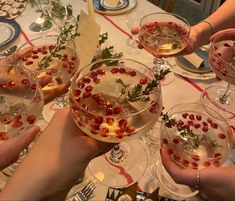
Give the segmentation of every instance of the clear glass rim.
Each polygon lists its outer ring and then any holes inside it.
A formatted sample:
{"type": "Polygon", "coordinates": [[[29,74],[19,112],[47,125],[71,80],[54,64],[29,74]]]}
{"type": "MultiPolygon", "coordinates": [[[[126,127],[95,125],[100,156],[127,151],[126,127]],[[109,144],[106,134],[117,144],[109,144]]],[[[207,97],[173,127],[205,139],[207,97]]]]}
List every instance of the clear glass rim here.
{"type": "MultiPolygon", "coordinates": [[[[187,31],[187,35],[189,35],[191,30],[191,26],[189,22],[183,17],[179,15],[173,13],[159,12],[153,12],[155,13],[150,13],[146,15],[143,16],[140,21],[140,29],[142,25],[142,21],[149,16],[158,15],[165,15],[172,16],[176,17],[176,18],[181,20],[181,21],[185,22],[185,23],[189,28],[188,33],[187,31]]],[[[151,36],[153,36],[157,38],[168,39],[172,39],[175,37],[170,38],[166,37],[159,37],[155,36],[152,34],[151,34],[145,30],[143,30],[145,33],[151,36]]]]}
{"type": "MultiPolygon", "coordinates": [[[[70,98],[72,98],[72,99],[75,104],[75,105],[79,105],[76,101],[72,93],[72,91],[74,88],[74,86],[76,83],[77,78],[82,71],[87,68],[91,67],[96,64],[98,63],[102,63],[106,61],[128,61],[137,63],[143,66],[148,69],[148,70],[154,74],[154,73],[151,68],[150,68],[144,64],[135,60],[131,59],[123,58],[111,58],[107,59],[102,59],[91,63],[85,66],[79,70],[77,71],[72,80],[69,93],[70,94],[70,98]]],[[[145,111],[149,109],[152,105],[151,102],[148,106],[141,110],[137,112],[132,113],[127,115],[106,115],[108,116],[118,118],[123,118],[137,115],[144,112],[145,111]]],[[[160,82],[158,80],[158,85],[157,89],[158,89],[160,93],[158,97],[157,98],[157,103],[161,102],[161,96],[162,98],[160,82]]],[[[88,111],[90,114],[97,115],[97,114],[90,111],[88,111]]],[[[81,108],[80,106],[79,108],[81,108]]],[[[103,114],[102,116],[104,116],[103,114]]]]}

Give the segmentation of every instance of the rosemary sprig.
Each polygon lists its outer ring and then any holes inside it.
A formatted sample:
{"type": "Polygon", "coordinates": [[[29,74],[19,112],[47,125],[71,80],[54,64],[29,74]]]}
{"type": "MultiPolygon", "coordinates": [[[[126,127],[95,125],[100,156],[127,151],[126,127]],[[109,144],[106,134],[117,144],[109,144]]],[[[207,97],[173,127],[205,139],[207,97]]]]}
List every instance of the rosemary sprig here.
{"type": "Polygon", "coordinates": [[[135,85],[129,92],[128,90],[127,96],[125,99],[125,101],[133,102],[140,101],[146,102],[150,100],[150,99],[149,95],[153,93],[153,91],[158,85],[158,81],[162,80],[163,79],[165,75],[166,75],[171,71],[168,69],[162,69],[159,71],[160,72],[155,74],[155,78],[148,83],[145,88],[140,84],[135,85]]]}
{"type": "Polygon", "coordinates": [[[52,61],[52,57],[56,57],[60,59],[63,56],[58,53],[62,50],[65,49],[65,46],[68,41],[73,41],[76,37],[80,35],[77,31],[78,24],[77,23],[74,25],[69,25],[68,27],[64,27],[60,33],[60,35],[58,36],[56,44],[54,49],[49,49],[50,55],[48,56],[44,56],[40,62],[39,61],[37,71],[39,73],[41,71],[48,67],[49,67],[49,63],[52,61]]]}
{"type": "Polygon", "coordinates": [[[199,146],[207,144],[210,148],[212,148],[218,146],[215,141],[216,140],[212,140],[209,136],[202,133],[195,134],[192,130],[193,129],[183,127],[177,120],[173,118],[169,118],[168,114],[166,113],[161,112],[161,115],[164,122],[166,126],[167,127],[169,128],[176,127],[179,132],[179,135],[183,138],[187,138],[184,143],[185,147],[190,148],[197,149],[199,146]]]}

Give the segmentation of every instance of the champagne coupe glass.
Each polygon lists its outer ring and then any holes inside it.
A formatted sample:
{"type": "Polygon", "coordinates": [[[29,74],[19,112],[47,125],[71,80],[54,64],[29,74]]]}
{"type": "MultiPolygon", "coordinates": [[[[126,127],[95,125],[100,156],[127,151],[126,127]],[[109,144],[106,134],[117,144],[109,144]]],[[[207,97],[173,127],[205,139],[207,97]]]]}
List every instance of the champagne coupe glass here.
{"type": "MultiPolygon", "coordinates": [[[[43,107],[43,98],[40,86],[32,73],[26,69],[19,65],[7,64],[1,67],[0,65],[1,70],[0,77],[0,143],[22,133],[25,129],[31,127],[36,122],[38,118],[41,114],[43,107]]],[[[7,181],[14,171],[18,163],[16,163],[3,170],[0,175],[0,177],[3,181],[7,181]]]]}
{"type": "MultiPolygon", "coordinates": [[[[49,36],[39,37],[32,40],[22,45],[19,49],[23,49],[29,47],[33,48],[32,49],[31,53],[22,59],[22,65],[26,68],[33,72],[37,77],[42,77],[40,76],[48,75],[52,76],[52,82],[42,89],[45,93],[49,93],[55,90],[62,90],[67,87],[70,83],[71,79],[77,70],[79,65],[79,61],[74,42],[72,40],[66,41],[63,48],[59,48],[56,44],[58,37],[57,35],[51,35],[49,36]],[[54,56],[51,55],[51,51],[56,50],[54,49],[59,49],[59,51],[56,51],[56,55],[54,56]]],[[[43,112],[43,116],[46,121],[49,122],[53,116],[56,110],[61,109],[68,104],[68,99],[65,94],[57,98],[55,102],[51,102],[45,105],[43,112]]]]}
{"type": "Polygon", "coordinates": [[[34,21],[29,25],[29,29],[34,32],[40,32],[48,30],[52,27],[52,24],[50,20],[46,17],[48,13],[50,8],[50,4],[49,0],[36,0],[35,5],[37,9],[41,12],[41,15],[34,21]]]}
{"type": "Polygon", "coordinates": [[[231,89],[235,84],[235,39],[226,39],[224,36],[222,41],[216,40],[212,42],[209,51],[209,62],[215,74],[221,79],[228,83],[227,87],[218,86],[214,86],[206,88],[202,94],[201,99],[202,104],[208,105],[215,110],[218,110],[222,116],[226,119],[230,119],[235,117],[235,91],[231,89]]]}
{"type": "Polygon", "coordinates": [[[146,151],[138,139],[133,139],[145,133],[152,128],[158,119],[162,106],[162,100],[160,84],[157,82],[155,87],[152,89],[150,94],[146,96],[142,94],[142,90],[153,81],[154,77],[153,71],[144,65],[136,61],[127,59],[103,59],[90,64],[77,72],[72,81],[70,91],[70,105],[74,120],[79,128],[89,136],[98,140],[113,143],[121,143],[117,145],[109,152],[91,161],[88,168],[93,176],[107,186],[116,187],[122,187],[130,185],[142,178],[148,164],[148,160],[146,151]]]}
{"type": "MultiPolygon", "coordinates": [[[[173,161],[184,168],[188,168],[199,169],[210,166],[215,166],[217,167],[223,165],[229,157],[232,145],[232,135],[230,127],[222,116],[214,110],[199,103],[183,103],[172,107],[167,114],[169,119],[164,120],[161,129],[161,143],[168,151],[173,161]]],[[[184,185],[176,184],[167,173],[161,163],[158,163],[157,168],[157,176],[161,184],[171,193],[182,198],[192,197],[199,192],[184,185]]]]}
{"type": "MultiPolygon", "coordinates": [[[[153,54],[155,57],[153,64],[157,65],[152,69],[156,72],[166,68],[171,68],[171,65],[167,61],[162,59],[161,57],[173,55],[180,52],[186,47],[190,32],[190,25],[188,21],[180,16],[172,13],[152,13],[146,15],[142,18],[140,22],[139,39],[141,45],[153,54]]],[[[174,78],[174,73],[172,72],[167,74],[166,78],[161,83],[162,85],[166,85],[172,82],[174,78]]]]}

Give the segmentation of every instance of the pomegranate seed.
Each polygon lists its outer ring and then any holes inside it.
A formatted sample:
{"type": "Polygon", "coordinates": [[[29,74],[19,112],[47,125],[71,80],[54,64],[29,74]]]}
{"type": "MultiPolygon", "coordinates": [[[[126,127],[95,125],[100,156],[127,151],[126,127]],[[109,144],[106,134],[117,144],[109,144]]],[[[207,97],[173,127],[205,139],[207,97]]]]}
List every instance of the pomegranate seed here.
{"type": "Polygon", "coordinates": [[[98,133],[98,132],[91,130],[90,131],[91,133],[95,135],[99,134],[98,133]]]}
{"type": "Polygon", "coordinates": [[[132,27],[131,29],[131,33],[134,35],[138,34],[139,32],[139,28],[137,27],[132,27]]]}
{"type": "Polygon", "coordinates": [[[35,91],[36,89],[36,84],[32,84],[31,86],[31,90],[35,91]]]}
{"type": "Polygon", "coordinates": [[[217,129],[218,127],[217,123],[212,123],[211,126],[212,128],[217,129]]]}
{"type": "Polygon", "coordinates": [[[71,58],[72,61],[75,61],[76,59],[75,55],[74,57],[73,55],[71,58]]]}
{"type": "Polygon", "coordinates": [[[193,121],[188,121],[188,123],[191,127],[192,126],[194,125],[193,121]]]}
{"type": "Polygon", "coordinates": [[[72,66],[74,66],[74,62],[70,61],[67,63],[72,66]]]}
{"type": "Polygon", "coordinates": [[[58,71],[58,69],[56,68],[52,68],[51,71],[51,73],[57,73],[58,71]]]}
{"type": "Polygon", "coordinates": [[[85,87],[85,91],[90,92],[92,91],[93,87],[90,85],[89,85],[85,87]]]}
{"type": "Polygon", "coordinates": [[[189,119],[194,120],[195,118],[193,114],[190,114],[189,117],[189,119]]]}
{"type": "Polygon", "coordinates": [[[200,159],[201,158],[197,155],[192,155],[192,159],[195,161],[199,161],[200,159]]]}
{"type": "Polygon", "coordinates": [[[46,75],[52,75],[51,70],[47,70],[46,73],[46,75]]]}
{"type": "Polygon", "coordinates": [[[198,164],[194,161],[191,162],[191,163],[193,167],[197,168],[198,166],[198,164]]]}
{"type": "Polygon", "coordinates": [[[55,79],[57,83],[58,84],[62,84],[63,82],[63,81],[60,77],[56,77],[55,79]]]}
{"type": "Polygon", "coordinates": [[[226,135],[222,133],[219,133],[218,135],[220,139],[225,139],[226,137],[226,135]]]}
{"type": "Polygon", "coordinates": [[[172,149],[170,147],[167,151],[169,155],[172,155],[174,153],[172,149]]]}
{"type": "Polygon", "coordinates": [[[108,131],[110,130],[106,127],[104,127],[100,129],[100,131],[102,134],[110,132],[108,131]]]}
{"type": "Polygon", "coordinates": [[[88,76],[93,79],[93,78],[97,77],[97,73],[93,71],[92,71],[90,75],[88,76]]]}
{"type": "Polygon", "coordinates": [[[183,118],[187,118],[188,117],[188,113],[183,113],[182,116],[183,118]]]}
{"type": "Polygon", "coordinates": [[[32,58],[34,59],[38,59],[40,57],[37,55],[33,55],[32,58]]]}
{"type": "Polygon", "coordinates": [[[103,117],[101,116],[96,116],[95,118],[95,122],[96,124],[100,124],[103,123],[103,117]]]}
{"type": "Polygon", "coordinates": [[[26,65],[30,65],[33,64],[33,61],[28,61],[27,60],[26,65]]]}
{"type": "Polygon", "coordinates": [[[185,159],[183,159],[182,162],[184,166],[188,167],[189,163],[189,161],[185,159]]]}
{"type": "Polygon", "coordinates": [[[207,167],[211,165],[212,164],[208,161],[206,161],[202,164],[206,167],[207,167]]]}
{"type": "Polygon", "coordinates": [[[120,119],[118,123],[119,125],[119,126],[123,132],[125,130],[127,125],[127,121],[125,119],[121,119],[121,121],[120,119]]]}
{"type": "Polygon", "coordinates": [[[128,72],[128,76],[129,75],[132,77],[136,76],[136,72],[135,71],[132,71],[128,72]]]}
{"type": "Polygon", "coordinates": [[[33,54],[38,54],[38,50],[35,49],[33,50],[32,51],[33,54]]]}
{"type": "Polygon", "coordinates": [[[5,124],[10,124],[12,121],[10,117],[3,117],[1,120],[2,123],[5,124]]]}
{"type": "Polygon", "coordinates": [[[45,55],[46,54],[48,53],[47,50],[42,49],[41,52],[41,53],[45,55]]]}
{"type": "Polygon", "coordinates": [[[207,132],[208,131],[208,127],[206,126],[205,125],[202,129],[203,132],[207,132]]]}
{"type": "Polygon", "coordinates": [[[124,68],[120,68],[119,71],[119,73],[124,74],[126,73],[126,69],[124,68]]]}
{"type": "Polygon", "coordinates": [[[77,89],[72,92],[73,96],[79,96],[81,94],[81,90],[77,89]]]}
{"type": "Polygon", "coordinates": [[[63,57],[62,58],[61,60],[64,62],[67,61],[67,58],[63,57]]]}
{"type": "Polygon", "coordinates": [[[52,50],[56,47],[54,45],[50,45],[49,48],[51,50],[52,50]]]}
{"type": "Polygon", "coordinates": [[[168,128],[172,128],[172,124],[170,122],[166,122],[168,123],[165,123],[165,126],[168,128]]]}
{"type": "Polygon", "coordinates": [[[214,163],[214,166],[218,167],[222,164],[218,161],[214,161],[213,165],[214,163]]]}
{"type": "Polygon", "coordinates": [[[12,127],[13,128],[18,128],[22,126],[22,122],[20,121],[15,121],[17,122],[13,122],[12,127]]]}
{"type": "Polygon", "coordinates": [[[0,132],[0,137],[4,137],[7,136],[7,132],[0,132]]]}
{"type": "Polygon", "coordinates": [[[117,72],[119,71],[118,68],[112,68],[111,71],[112,75],[113,74],[119,73],[117,72]]]}
{"type": "Polygon", "coordinates": [[[23,57],[22,60],[23,61],[27,61],[29,59],[27,57],[23,57]]]}
{"type": "Polygon", "coordinates": [[[190,125],[186,124],[184,125],[183,126],[184,129],[189,129],[190,127],[190,125]]]}
{"type": "Polygon", "coordinates": [[[168,145],[168,140],[165,138],[163,138],[162,141],[162,143],[166,145],[167,143],[168,145]]]}
{"type": "Polygon", "coordinates": [[[107,124],[112,125],[114,121],[114,118],[112,118],[108,117],[107,119],[106,117],[106,123],[109,123],[107,124]]]}
{"type": "Polygon", "coordinates": [[[147,78],[145,77],[146,78],[141,78],[139,83],[142,85],[145,85],[147,82],[147,78]]]}
{"type": "Polygon", "coordinates": [[[194,124],[194,128],[198,129],[199,128],[202,126],[199,124],[194,124]]]}
{"type": "Polygon", "coordinates": [[[112,108],[106,108],[105,111],[105,115],[113,115],[113,111],[112,108]]]}
{"type": "Polygon", "coordinates": [[[207,122],[204,121],[202,122],[203,126],[208,126],[207,122]]]}
{"type": "Polygon", "coordinates": [[[94,77],[93,82],[97,84],[100,82],[100,79],[96,78],[95,79],[94,77]]]}
{"type": "Polygon", "coordinates": [[[217,158],[221,158],[222,156],[222,154],[217,152],[217,153],[214,154],[214,157],[217,158]]]}
{"type": "Polygon", "coordinates": [[[155,105],[153,108],[152,106],[149,110],[150,114],[151,113],[157,114],[159,111],[157,107],[155,105]]]}
{"type": "Polygon", "coordinates": [[[91,96],[91,92],[87,91],[86,90],[83,94],[83,98],[87,98],[91,96]]]}
{"type": "Polygon", "coordinates": [[[29,79],[24,79],[20,82],[24,85],[26,85],[30,83],[29,79]]]}
{"type": "Polygon", "coordinates": [[[207,121],[210,125],[211,124],[213,123],[212,119],[208,118],[207,121]]]}
{"type": "Polygon", "coordinates": [[[180,140],[178,138],[174,138],[176,139],[173,139],[173,143],[175,144],[179,144],[180,140]]]}
{"type": "Polygon", "coordinates": [[[182,159],[181,158],[179,155],[174,154],[173,157],[174,160],[178,162],[182,159]]]}
{"type": "Polygon", "coordinates": [[[99,75],[104,75],[105,73],[106,72],[102,69],[98,69],[97,72],[99,75]]]}
{"type": "Polygon", "coordinates": [[[33,124],[35,122],[36,118],[36,116],[35,115],[32,115],[28,116],[26,120],[27,120],[29,124],[33,124]]]}
{"type": "Polygon", "coordinates": [[[184,126],[184,121],[180,120],[179,119],[178,124],[182,126],[183,124],[184,126]]]}
{"type": "Polygon", "coordinates": [[[113,112],[114,115],[120,114],[122,112],[122,108],[120,107],[114,107],[113,112]]]}
{"type": "Polygon", "coordinates": [[[231,47],[231,45],[227,43],[224,43],[224,46],[227,47],[231,47]]]}
{"type": "Polygon", "coordinates": [[[47,50],[48,48],[45,44],[42,48],[43,50],[47,50]]]}
{"type": "Polygon", "coordinates": [[[104,105],[105,103],[104,99],[102,98],[99,98],[95,99],[96,104],[99,105],[104,105]]]}
{"type": "Polygon", "coordinates": [[[135,127],[133,126],[128,126],[125,131],[128,133],[133,133],[135,131],[135,127]]]}
{"type": "Polygon", "coordinates": [[[85,83],[90,83],[90,81],[91,81],[89,77],[84,77],[83,79],[82,77],[82,82],[85,83]]]}
{"type": "Polygon", "coordinates": [[[202,118],[201,115],[197,114],[196,117],[196,118],[199,122],[202,118]]]}
{"type": "Polygon", "coordinates": [[[96,131],[100,130],[100,124],[92,124],[90,125],[91,129],[96,131]]]}
{"type": "Polygon", "coordinates": [[[40,51],[41,53],[42,48],[41,47],[37,49],[39,53],[40,51]]]}
{"type": "Polygon", "coordinates": [[[15,86],[17,84],[12,80],[8,82],[8,86],[11,88],[15,86]]]}
{"type": "Polygon", "coordinates": [[[79,89],[80,89],[84,88],[85,84],[81,82],[80,83],[79,81],[77,85],[79,89]]]}
{"type": "Polygon", "coordinates": [[[64,63],[63,62],[63,66],[62,64],[63,68],[68,68],[68,64],[64,63]]]}
{"type": "Polygon", "coordinates": [[[69,55],[65,53],[63,56],[65,58],[69,57],[67,56],[69,55]]]}

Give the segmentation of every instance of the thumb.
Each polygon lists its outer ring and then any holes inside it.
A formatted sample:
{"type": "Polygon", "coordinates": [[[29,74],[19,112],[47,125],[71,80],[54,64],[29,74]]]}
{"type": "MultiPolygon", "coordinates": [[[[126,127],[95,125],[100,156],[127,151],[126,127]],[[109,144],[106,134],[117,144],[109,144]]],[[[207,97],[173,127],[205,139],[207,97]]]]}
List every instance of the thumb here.
{"type": "Polygon", "coordinates": [[[15,160],[21,152],[24,149],[33,141],[36,135],[40,130],[40,128],[36,126],[33,126],[25,131],[19,135],[13,138],[6,141],[0,145],[0,169],[2,169],[6,167],[12,163],[12,161],[16,161],[15,160]]]}

